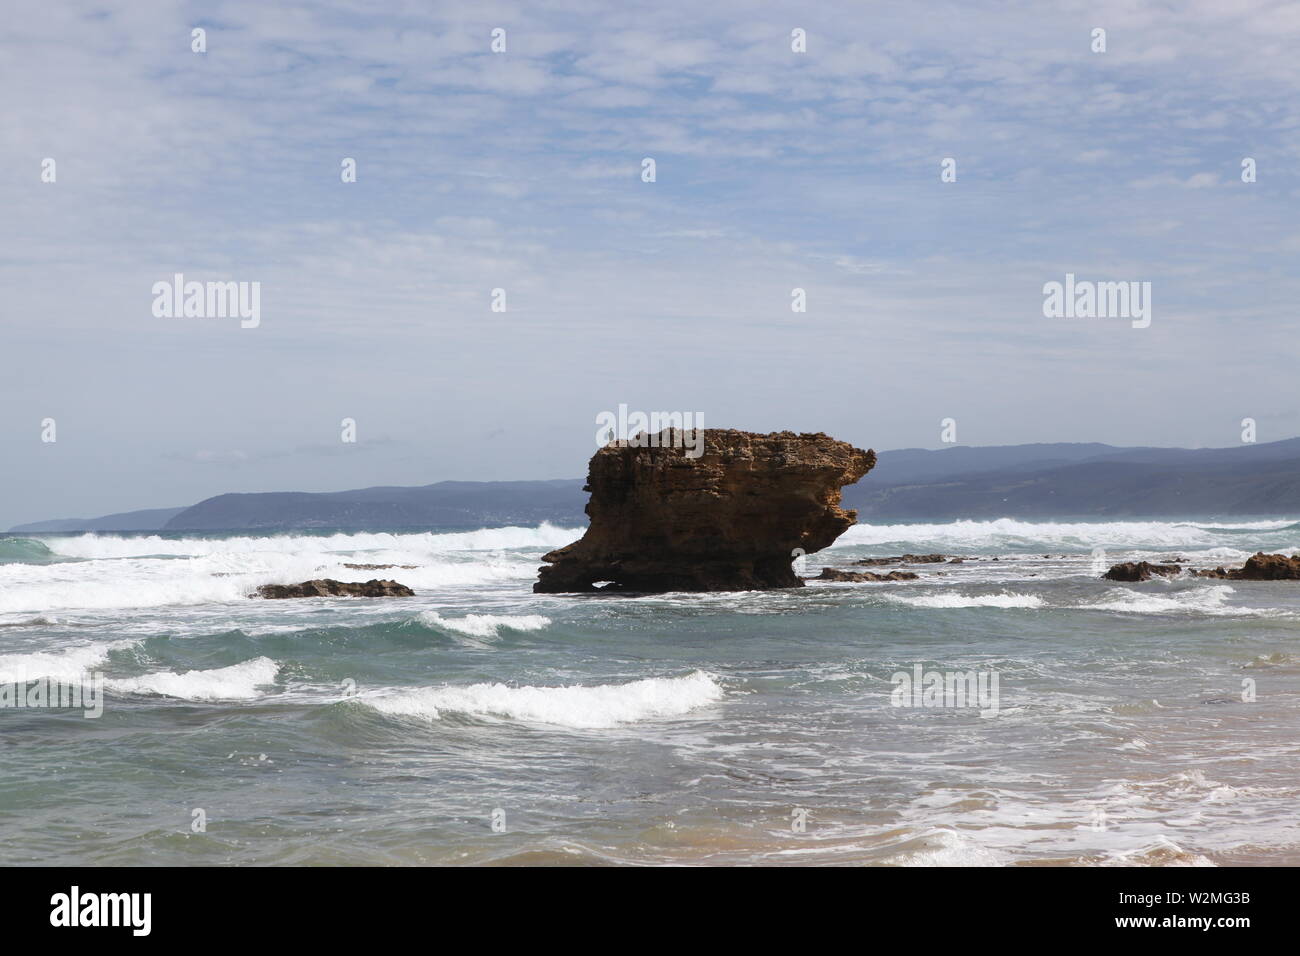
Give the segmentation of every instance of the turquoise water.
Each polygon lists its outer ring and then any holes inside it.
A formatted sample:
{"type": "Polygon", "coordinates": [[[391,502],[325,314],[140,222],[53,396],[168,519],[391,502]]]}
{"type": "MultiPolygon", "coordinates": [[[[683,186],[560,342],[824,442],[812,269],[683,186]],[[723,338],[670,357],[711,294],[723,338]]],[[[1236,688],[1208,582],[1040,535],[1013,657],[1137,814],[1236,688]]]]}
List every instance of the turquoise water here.
{"type": "Polygon", "coordinates": [[[0,836],[9,864],[840,863],[892,864],[1244,864],[1300,862],[1295,806],[1300,793],[1300,585],[1181,579],[1124,585],[1099,580],[1099,569],[1120,559],[1186,557],[1196,567],[1238,562],[1256,550],[1294,552],[1300,527],[1286,518],[1233,524],[1185,522],[1035,523],[1008,521],[853,527],[834,548],[808,558],[807,574],[869,556],[938,551],[982,560],[914,567],[921,580],[887,584],[817,584],[794,591],[641,597],[532,595],[539,555],[581,533],[551,526],[455,532],[251,536],[41,535],[0,538],[0,682],[103,680],[103,716],[56,708],[0,708],[0,836]],[[894,674],[996,674],[996,715],[968,706],[894,707],[894,674]],[[258,585],[325,576],[349,580],[389,576],[417,590],[416,598],[261,601],[246,597],[258,585]],[[344,569],[343,562],[412,565],[380,571],[344,569]]]}

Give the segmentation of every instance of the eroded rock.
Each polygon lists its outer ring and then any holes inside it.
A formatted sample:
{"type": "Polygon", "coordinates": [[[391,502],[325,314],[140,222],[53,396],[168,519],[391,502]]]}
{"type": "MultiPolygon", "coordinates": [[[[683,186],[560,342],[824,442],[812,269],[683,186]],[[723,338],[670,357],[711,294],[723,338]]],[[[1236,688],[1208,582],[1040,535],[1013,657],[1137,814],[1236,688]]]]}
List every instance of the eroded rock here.
{"type": "Polygon", "coordinates": [[[827,580],[841,582],[879,582],[913,580],[918,579],[919,575],[913,572],[895,570],[884,574],[872,572],[855,572],[832,568],[823,568],[819,576],[813,580],[827,580]]]}
{"type": "Polygon", "coordinates": [[[407,597],[414,596],[413,590],[392,580],[372,580],[365,582],[342,582],[331,579],[316,579],[292,585],[262,585],[251,597],[278,599],[330,596],[384,597],[407,597]]]}
{"type": "Polygon", "coordinates": [[[801,587],[804,581],[792,569],[792,559],[824,549],[856,521],[856,512],[840,509],[840,487],[857,481],[875,465],[876,455],[822,434],[783,432],[760,434],[728,429],[705,429],[703,455],[690,459],[670,428],[659,434],[658,447],[637,447],[613,441],[591,457],[587,482],[589,527],[580,540],[545,555],[534,592],[590,592],[602,581],[615,590],[644,592],[741,590],[801,587]]]}
{"type": "Polygon", "coordinates": [[[1257,552],[1239,569],[1227,569],[1220,567],[1210,570],[1202,570],[1195,572],[1197,576],[1239,580],[1300,580],[1300,555],[1290,556],[1257,552]]]}
{"type": "Polygon", "coordinates": [[[1247,560],[1242,568],[1230,569],[1222,567],[1196,570],[1185,567],[1186,558],[1177,558],[1168,563],[1154,564],[1145,561],[1120,563],[1111,567],[1103,577],[1110,580],[1129,582],[1145,581],[1156,575],[1171,576],[1186,571],[1191,576],[1233,580],[1300,580],[1300,555],[1291,556],[1258,552],[1247,560]]]}
{"type": "Polygon", "coordinates": [[[1114,565],[1103,575],[1105,579],[1124,582],[1137,582],[1149,580],[1154,576],[1169,576],[1176,575],[1182,572],[1183,568],[1176,564],[1154,564],[1144,561],[1138,562],[1127,562],[1114,565]]]}

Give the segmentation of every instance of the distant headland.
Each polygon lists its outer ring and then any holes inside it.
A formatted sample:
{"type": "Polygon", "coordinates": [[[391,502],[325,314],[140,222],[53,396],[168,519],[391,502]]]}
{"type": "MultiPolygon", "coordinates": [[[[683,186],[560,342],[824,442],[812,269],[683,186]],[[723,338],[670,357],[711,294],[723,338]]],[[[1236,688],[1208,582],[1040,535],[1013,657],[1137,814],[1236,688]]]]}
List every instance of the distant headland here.
{"type": "MultiPolygon", "coordinates": [[[[881,451],[869,481],[846,487],[842,506],[856,510],[860,521],[889,521],[1012,518],[1076,518],[1300,515],[1300,437],[1282,441],[1205,449],[1112,446],[1095,443],[1060,443],[881,451]]],[[[531,481],[445,482],[415,487],[377,487],[328,493],[274,492],[217,495],[184,508],[156,508],[98,517],[48,520],[16,525],[10,533],[185,531],[389,530],[424,528],[461,529],[546,522],[577,526],[586,522],[583,478],[531,481]]]]}

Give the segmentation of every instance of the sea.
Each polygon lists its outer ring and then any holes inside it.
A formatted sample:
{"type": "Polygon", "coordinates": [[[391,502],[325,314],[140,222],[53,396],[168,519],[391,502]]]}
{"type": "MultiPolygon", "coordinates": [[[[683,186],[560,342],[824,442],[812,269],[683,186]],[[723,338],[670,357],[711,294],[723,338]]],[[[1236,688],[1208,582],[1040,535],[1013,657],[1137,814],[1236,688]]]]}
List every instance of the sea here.
{"type": "Polygon", "coordinates": [[[1115,561],[1183,559],[1191,567],[1233,566],[1257,551],[1294,553],[1300,545],[1297,520],[1030,521],[1004,520],[854,525],[830,549],[805,557],[807,576],[865,558],[936,552],[965,560],[911,565],[912,582],[829,583],[769,592],[546,595],[531,592],[541,554],[579,538],[582,529],[551,526],[384,532],[33,534],[0,536],[0,845],[6,865],[549,865],[1216,866],[1300,864],[1300,584],[1177,577],[1123,585],[1100,576],[1115,561]],[[414,589],[415,597],[265,600],[248,596],[260,585],[326,577],[349,581],[389,577],[414,589]],[[389,570],[347,569],[346,563],[397,565],[389,570]],[[52,690],[79,689],[80,708],[52,690]]]}

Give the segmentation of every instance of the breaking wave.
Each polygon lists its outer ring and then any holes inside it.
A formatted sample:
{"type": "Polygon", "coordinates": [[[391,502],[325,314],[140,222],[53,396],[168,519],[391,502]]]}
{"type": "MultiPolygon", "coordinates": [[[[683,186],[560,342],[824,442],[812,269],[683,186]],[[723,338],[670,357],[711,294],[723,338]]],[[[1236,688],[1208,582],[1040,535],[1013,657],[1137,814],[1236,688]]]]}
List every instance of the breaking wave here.
{"type": "Polygon", "coordinates": [[[901,856],[893,862],[904,867],[981,867],[1005,865],[1006,860],[995,852],[981,846],[971,837],[947,828],[935,828],[906,842],[896,850],[901,856]]]}
{"type": "Polygon", "coordinates": [[[109,689],[121,693],[152,695],[199,701],[218,700],[247,700],[261,696],[259,688],[274,684],[280,667],[277,662],[264,656],[231,666],[208,670],[192,670],[181,673],[171,672],[157,672],[133,678],[105,680],[105,686],[109,689]]]}
{"type": "Polygon", "coordinates": [[[1233,616],[1280,616],[1289,612],[1273,609],[1231,606],[1227,602],[1236,591],[1228,585],[1215,585],[1161,593],[1140,592],[1123,588],[1110,588],[1101,600],[1082,603],[1050,603],[1040,595],[1011,592],[980,594],[965,594],[954,590],[928,594],[888,594],[881,597],[888,602],[923,609],[994,608],[1021,609],[1053,608],[1063,610],[1106,611],[1136,614],[1199,614],[1233,616]]]}
{"type": "Polygon", "coordinates": [[[0,538],[0,564],[20,563],[33,564],[45,564],[55,559],[54,553],[45,542],[34,538],[16,537],[0,538]]]}
{"type": "Polygon", "coordinates": [[[379,553],[410,558],[429,557],[450,552],[525,549],[551,549],[569,543],[582,534],[581,530],[561,528],[545,522],[534,528],[516,526],[447,533],[401,533],[371,532],[310,535],[288,533],[280,535],[167,538],[159,535],[129,536],[105,535],[90,533],[74,537],[50,538],[38,542],[57,555],[89,559],[168,556],[191,557],[246,552],[277,552],[285,554],[346,555],[379,553]]]}
{"type": "Polygon", "coordinates": [[[89,671],[105,662],[113,650],[133,646],[138,642],[128,640],[103,644],[80,646],[57,651],[50,651],[0,655],[0,684],[22,683],[43,678],[70,683],[80,682],[89,671]]]}
{"type": "Polygon", "coordinates": [[[722,699],[724,691],[713,675],[700,670],[682,677],[643,679],[624,684],[548,687],[529,686],[513,687],[501,683],[421,689],[364,698],[361,702],[384,714],[439,720],[444,712],[480,717],[493,717],[579,729],[602,729],[652,718],[674,717],[722,699]]]}
{"type": "Polygon", "coordinates": [[[1116,588],[1109,591],[1104,601],[1083,606],[1088,609],[1136,613],[1175,613],[1192,611],[1208,614],[1247,615],[1260,613],[1257,609],[1226,606],[1227,599],[1236,592],[1234,588],[1223,584],[1207,587],[1195,588],[1168,594],[1156,594],[1133,591],[1123,588],[1116,588]]]}
{"type": "Polygon", "coordinates": [[[1243,535],[1274,549],[1300,545],[1300,524],[1290,519],[1222,524],[1181,521],[1053,522],[1032,522],[1006,518],[985,521],[961,520],[945,523],[891,524],[886,525],[858,524],[847,530],[832,547],[889,547],[894,553],[925,550],[1036,549],[1087,550],[1100,547],[1108,550],[1233,547],[1240,544],[1243,535]]]}
{"type": "Polygon", "coordinates": [[[892,594],[887,596],[888,600],[920,608],[937,609],[984,607],[1001,608],[1039,608],[1045,605],[1044,599],[1036,595],[1008,592],[995,594],[969,595],[956,592],[941,592],[936,594],[924,595],[902,595],[892,594]]]}
{"type": "Polygon", "coordinates": [[[537,553],[571,541],[578,532],[544,524],[536,528],[501,528],[449,534],[353,534],[171,539],[155,535],[135,537],[90,534],[48,541],[64,558],[43,564],[21,563],[0,564],[0,614],[34,614],[56,610],[122,609],[243,602],[260,584],[290,584],[322,577],[359,582],[377,577],[393,578],[418,591],[529,580],[536,575],[537,553]]]}
{"type": "Polygon", "coordinates": [[[422,623],[435,628],[448,630],[473,637],[485,638],[498,636],[502,630],[525,631],[535,631],[543,629],[552,623],[550,619],[541,615],[523,615],[515,616],[501,615],[471,614],[458,618],[446,618],[434,610],[420,613],[419,619],[422,623]]]}

